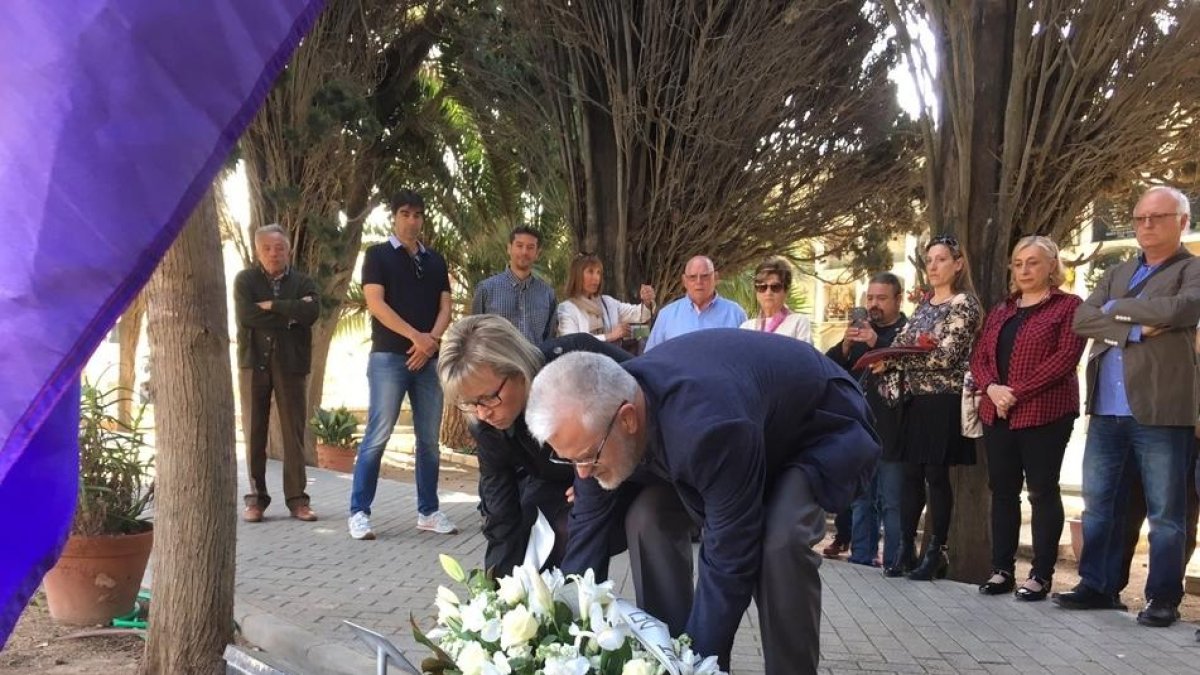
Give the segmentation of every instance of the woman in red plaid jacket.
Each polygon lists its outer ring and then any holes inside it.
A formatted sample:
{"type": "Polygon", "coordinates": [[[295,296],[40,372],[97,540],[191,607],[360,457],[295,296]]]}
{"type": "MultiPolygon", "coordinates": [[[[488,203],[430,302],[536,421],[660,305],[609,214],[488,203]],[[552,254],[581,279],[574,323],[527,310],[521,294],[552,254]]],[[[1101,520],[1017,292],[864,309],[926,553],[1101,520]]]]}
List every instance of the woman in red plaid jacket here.
{"type": "Polygon", "coordinates": [[[1065,277],[1057,246],[1044,236],[1023,237],[1014,248],[1011,264],[1010,298],[990,310],[971,360],[971,373],[982,396],[979,409],[984,428],[991,494],[992,562],[993,576],[979,587],[980,593],[994,595],[1014,591],[1015,557],[1021,520],[1020,495],[1023,481],[1027,483],[1032,512],[1034,560],[1029,578],[1014,592],[1018,600],[1033,601],[1045,599],[1049,591],[1065,516],[1059,489],[1060,469],[1080,403],[1077,369],[1086,341],[1072,330],[1072,318],[1082,299],[1058,289],[1065,277]]]}

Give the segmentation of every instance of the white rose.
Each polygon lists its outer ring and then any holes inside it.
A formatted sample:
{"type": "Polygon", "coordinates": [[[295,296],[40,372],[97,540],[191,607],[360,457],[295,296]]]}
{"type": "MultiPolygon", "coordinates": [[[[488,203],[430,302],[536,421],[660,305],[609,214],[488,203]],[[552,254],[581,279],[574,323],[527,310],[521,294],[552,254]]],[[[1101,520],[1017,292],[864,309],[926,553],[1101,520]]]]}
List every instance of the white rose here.
{"type": "Polygon", "coordinates": [[[639,658],[628,661],[624,664],[621,675],[656,675],[657,669],[647,661],[639,658]]]}
{"type": "Polygon", "coordinates": [[[463,675],[482,675],[484,671],[485,666],[491,666],[491,660],[487,651],[478,643],[470,641],[456,657],[455,664],[463,673],[463,675]]]}
{"type": "Polygon", "coordinates": [[[503,616],[501,624],[501,645],[504,649],[525,643],[536,636],[538,628],[537,619],[523,606],[517,606],[503,616]]]}
{"type": "Polygon", "coordinates": [[[524,585],[520,579],[514,576],[500,578],[498,595],[501,600],[509,606],[515,606],[524,600],[526,596],[524,585]]]}

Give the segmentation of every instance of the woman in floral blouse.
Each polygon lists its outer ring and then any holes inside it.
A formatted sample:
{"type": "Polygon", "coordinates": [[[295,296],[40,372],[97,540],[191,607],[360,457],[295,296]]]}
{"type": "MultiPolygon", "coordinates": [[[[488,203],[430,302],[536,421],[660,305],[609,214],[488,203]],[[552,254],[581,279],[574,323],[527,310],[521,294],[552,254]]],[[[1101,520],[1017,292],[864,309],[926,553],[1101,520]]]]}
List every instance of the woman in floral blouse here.
{"type": "Polygon", "coordinates": [[[901,427],[898,442],[904,469],[904,484],[901,503],[902,542],[898,560],[887,561],[885,575],[895,577],[908,573],[909,579],[926,580],[945,576],[948,566],[946,548],[953,503],[949,474],[949,466],[975,463],[974,441],[961,435],[961,394],[972,348],[982,322],[982,308],[973,291],[966,256],[955,238],[942,235],[931,240],[925,249],[925,272],[932,289],[921,301],[909,321],[892,346],[916,345],[921,334],[933,339],[937,346],[927,353],[904,355],[875,364],[874,371],[883,375],[880,379],[881,394],[893,405],[900,406],[901,427]],[[927,524],[933,535],[920,563],[916,564],[914,542],[917,525],[926,502],[928,506],[927,524]]]}

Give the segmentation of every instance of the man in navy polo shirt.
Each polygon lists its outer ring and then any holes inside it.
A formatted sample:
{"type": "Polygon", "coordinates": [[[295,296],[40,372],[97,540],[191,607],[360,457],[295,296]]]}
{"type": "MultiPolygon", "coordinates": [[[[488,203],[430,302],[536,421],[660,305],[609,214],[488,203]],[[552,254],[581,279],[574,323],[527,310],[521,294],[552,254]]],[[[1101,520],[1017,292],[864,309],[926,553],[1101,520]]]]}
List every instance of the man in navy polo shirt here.
{"type": "Polygon", "coordinates": [[[368,248],[362,268],[363,292],[372,323],[372,345],[367,371],[370,394],[368,420],[355,465],[348,526],[351,537],[362,541],[376,538],[370,524],[371,506],[375,495],[383,453],[397,419],[404,396],[410,397],[415,435],[415,469],[418,498],[417,529],[446,535],[457,531],[453,523],[438,508],[439,437],[443,397],[437,374],[438,342],[449,324],[451,300],[447,264],[442,256],[419,241],[425,203],[417,193],[404,189],[391,200],[395,228],[387,241],[368,248]]]}

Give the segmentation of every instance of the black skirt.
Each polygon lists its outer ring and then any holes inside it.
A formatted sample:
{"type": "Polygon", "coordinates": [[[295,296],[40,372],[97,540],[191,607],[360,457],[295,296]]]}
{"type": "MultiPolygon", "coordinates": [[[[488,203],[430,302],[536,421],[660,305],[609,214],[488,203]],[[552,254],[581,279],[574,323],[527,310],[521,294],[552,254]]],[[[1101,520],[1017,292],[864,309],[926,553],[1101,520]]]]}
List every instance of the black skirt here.
{"type": "Polygon", "coordinates": [[[923,464],[942,465],[972,465],[976,463],[975,439],[963,437],[961,431],[961,394],[929,394],[914,396],[902,405],[898,448],[901,461],[923,464]]]}

